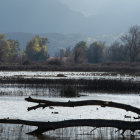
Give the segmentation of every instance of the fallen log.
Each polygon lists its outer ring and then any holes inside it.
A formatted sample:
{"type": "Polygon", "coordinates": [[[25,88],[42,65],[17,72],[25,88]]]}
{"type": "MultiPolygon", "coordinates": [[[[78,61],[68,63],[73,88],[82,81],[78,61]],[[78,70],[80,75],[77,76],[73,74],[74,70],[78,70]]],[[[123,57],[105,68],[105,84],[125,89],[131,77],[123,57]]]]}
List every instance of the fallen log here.
{"type": "Polygon", "coordinates": [[[97,128],[104,127],[110,127],[117,128],[119,131],[122,130],[122,133],[123,135],[126,130],[129,130],[133,132],[137,131],[135,130],[140,130],[140,121],[138,122],[123,121],[119,120],[114,120],[96,119],[83,119],[69,120],[54,122],[46,122],[32,121],[22,120],[4,119],[0,119],[0,123],[11,124],[19,124],[32,126],[36,126],[39,127],[35,130],[31,132],[30,132],[26,134],[35,135],[39,135],[45,132],[62,128],[73,127],[82,127],[84,126],[97,128]]]}
{"type": "Polygon", "coordinates": [[[31,107],[28,107],[27,111],[28,109],[28,111],[35,110],[39,108],[43,108],[43,109],[47,107],[53,106],[70,107],[87,106],[90,105],[98,105],[102,107],[110,107],[122,109],[128,111],[130,111],[136,113],[140,115],[140,109],[136,107],[130,105],[114,102],[108,101],[96,100],[92,100],[76,101],[61,102],[57,102],[46,100],[35,99],[33,98],[29,97],[24,99],[26,100],[26,101],[34,103],[38,103],[39,104],[31,107]]]}

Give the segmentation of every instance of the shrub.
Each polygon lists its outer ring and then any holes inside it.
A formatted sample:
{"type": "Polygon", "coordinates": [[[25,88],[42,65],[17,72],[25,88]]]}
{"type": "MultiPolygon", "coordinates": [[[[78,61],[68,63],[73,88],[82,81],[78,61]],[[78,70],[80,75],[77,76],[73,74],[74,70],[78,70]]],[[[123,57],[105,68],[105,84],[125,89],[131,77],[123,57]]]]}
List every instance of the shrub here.
{"type": "Polygon", "coordinates": [[[57,77],[67,77],[63,74],[57,74],[57,77]]]}
{"type": "Polygon", "coordinates": [[[77,91],[76,87],[68,85],[65,85],[65,86],[61,88],[60,95],[62,97],[79,97],[78,91],[77,91]]]}

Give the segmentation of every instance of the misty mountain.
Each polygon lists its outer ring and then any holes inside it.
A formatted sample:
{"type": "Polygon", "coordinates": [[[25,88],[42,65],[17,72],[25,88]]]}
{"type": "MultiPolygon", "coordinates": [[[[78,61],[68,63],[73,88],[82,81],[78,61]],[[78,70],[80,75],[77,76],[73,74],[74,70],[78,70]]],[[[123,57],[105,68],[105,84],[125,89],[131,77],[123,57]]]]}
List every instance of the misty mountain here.
{"type": "MultiPolygon", "coordinates": [[[[140,9],[139,11],[138,6],[135,8],[136,5],[134,1],[128,2],[127,4],[126,0],[122,2],[118,3],[113,1],[109,3],[107,7],[100,6],[101,9],[98,9],[99,13],[94,15],[88,16],[86,16],[79,12],[69,8],[68,6],[57,0],[2,0],[4,1],[0,1],[0,15],[1,19],[0,24],[0,32],[17,32],[40,33],[49,33],[72,34],[85,34],[89,36],[107,34],[119,33],[127,31],[129,27],[136,24],[140,24],[140,18],[138,18],[140,14],[140,9]]],[[[96,0],[94,5],[94,2],[93,4],[93,8],[96,7],[96,0]]],[[[80,7],[80,2],[79,5],[80,7]]]]}
{"type": "MultiPolygon", "coordinates": [[[[114,1],[108,0],[105,2],[98,2],[94,0],[92,2],[90,5],[91,10],[93,6],[93,10],[97,11],[95,15],[86,16],[80,12],[70,7],[59,0],[4,0],[0,2],[0,15],[1,19],[0,24],[0,33],[6,33],[7,38],[18,40],[20,43],[20,47],[21,49],[25,48],[27,41],[31,39],[34,35],[38,34],[42,36],[48,37],[50,43],[47,44],[48,49],[50,54],[53,55],[60,49],[70,47],[70,48],[74,47],[76,43],[82,40],[86,41],[89,44],[96,40],[100,41],[104,41],[110,43],[119,38],[119,34],[123,32],[127,32],[130,26],[135,25],[140,23],[140,18],[138,18],[140,14],[139,5],[134,2],[129,0],[126,3],[126,0],[122,1],[114,1]]],[[[77,0],[77,2],[80,8],[80,0],[77,0]]],[[[75,4],[74,0],[73,1],[73,5],[75,4]]]]}
{"type": "MultiPolygon", "coordinates": [[[[50,55],[55,55],[55,53],[58,53],[60,49],[71,48],[71,49],[80,41],[86,41],[88,45],[95,41],[105,41],[107,45],[108,44],[109,44],[116,40],[121,36],[116,34],[113,35],[109,34],[111,35],[94,36],[81,35],[75,34],[67,34],[51,33],[43,33],[41,34],[37,34],[40,35],[42,37],[47,37],[49,41],[48,45],[47,43],[47,48],[49,52],[50,55]]],[[[26,46],[27,42],[35,36],[35,34],[28,33],[24,33],[20,32],[21,33],[7,33],[5,34],[7,38],[7,39],[11,39],[18,40],[20,44],[20,49],[23,50],[26,46]]]]}
{"type": "Polygon", "coordinates": [[[69,32],[73,33],[78,32],[82,30],[83,24],[85,21],[85,17],[81,14],[77,12],[75,12],[71,10],[66,6],[62,4],[56,0],[11,0],[5,0],[2,2],[0,2],[0,15],[1,19],[0,26],[1,27],[0,32],[24,32],[37,33],[52,32],[65,33],[69,32]]]}

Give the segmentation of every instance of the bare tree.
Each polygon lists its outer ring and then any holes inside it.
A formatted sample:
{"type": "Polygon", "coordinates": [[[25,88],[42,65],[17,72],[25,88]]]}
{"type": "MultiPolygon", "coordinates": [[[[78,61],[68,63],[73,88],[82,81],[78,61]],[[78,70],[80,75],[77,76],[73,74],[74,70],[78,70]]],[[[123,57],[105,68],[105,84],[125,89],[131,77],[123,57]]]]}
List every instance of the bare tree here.
{"type": "Polygon", "coordinates": [[[107,52],[107,57],[109,61],[123,61],[127,60],[127,57],[126,50],[127,52],[126,48],[123,48],[125,47],[118,42],[116,40],[115,43],[114,41],[108,49],[107,52]]]}
{"type": "Polygon", "coordinates": [[[129,58],[129,61],[132,62],[137,61],[138,56],[140,52],[140,27],[138,26],[134,26],[130,28],[129,32],[121,37],[122,43],[123,41],[123,46],[125,46],[127,50],[129,58]]]}
{"type": "Polygon", "coordinates": [[[79,44],[78,42],[74,48],[73,54],[74,56],[73,55],[74,61],[76,64],[84,63],[86,60],[86,56],[87,46],[86,42],[82,41],[79,42],[79,44]]]}
{"type": "Polygon", "coordinates": [[[71,57],[72,53],[70,48],[66,48],[65,53],[65,57],[71,57]]]}
{"type": "Polygon", "coordinates": [[[98,63],[103,62],[104,57],[104,53],[105,43],[103,42],[93,42],[88,49],[87,55],[88,61],[88,62],[93,63],[98,63]]]}
{"type": "Polygon", "coordinates": [[[65,50],[64,49],[60,49],[59,54],[61,60],[63,57],[65,57],[65,50]]]}

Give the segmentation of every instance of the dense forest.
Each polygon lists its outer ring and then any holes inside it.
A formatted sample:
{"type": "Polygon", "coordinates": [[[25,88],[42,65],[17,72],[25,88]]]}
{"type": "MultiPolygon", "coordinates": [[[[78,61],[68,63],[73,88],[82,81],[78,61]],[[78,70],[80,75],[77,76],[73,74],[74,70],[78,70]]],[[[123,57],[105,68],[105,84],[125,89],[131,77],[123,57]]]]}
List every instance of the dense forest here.
{"type": "Polygon", "coordinates": [[[19,44],[18,40],[14,40],[10,39],[7,40],[5,34],[0,34],[0,63],[3,64],[13,64],[26,65],[45,62],[47,64],[55,65],[64,64],[82,64],[93,63],[91,64],[110,62],[139,62],[140,60],[140,27],[138,26],[134,26],[130,28],[128,32],[122,35],[119,40],[117,40],[111,44],[106,46],[106,42],[100,41],[95,41],[89,45],[87,45],[87,42],[83,41],[78,42],[73,48],[60,49],[55,55],[56,56],[50,56],[48,51],[47,48],[47,43],[49,43],[49,41],[47,37],[41,37],[38,35],[34,36],[31,40],[28,41],[24,49],[25,50],[20,51],[19,44]]]}

